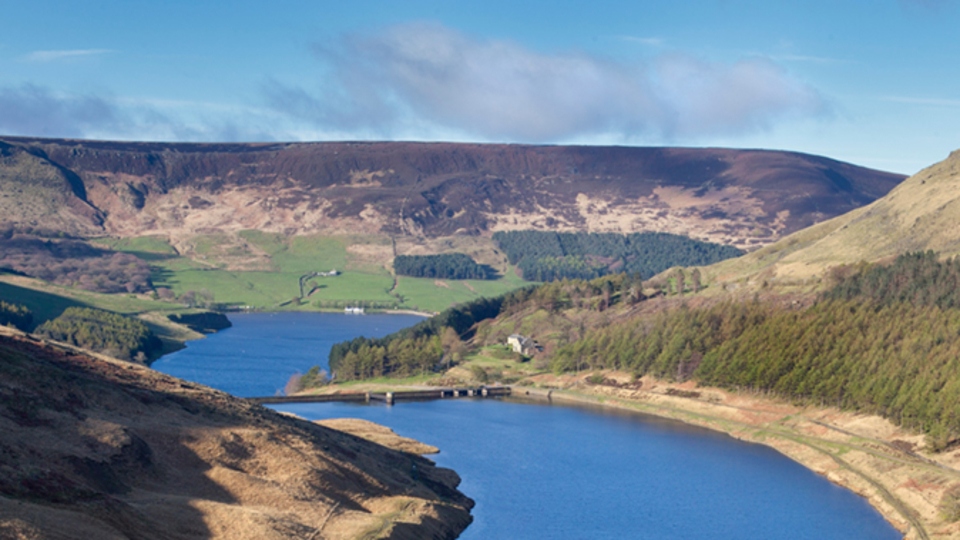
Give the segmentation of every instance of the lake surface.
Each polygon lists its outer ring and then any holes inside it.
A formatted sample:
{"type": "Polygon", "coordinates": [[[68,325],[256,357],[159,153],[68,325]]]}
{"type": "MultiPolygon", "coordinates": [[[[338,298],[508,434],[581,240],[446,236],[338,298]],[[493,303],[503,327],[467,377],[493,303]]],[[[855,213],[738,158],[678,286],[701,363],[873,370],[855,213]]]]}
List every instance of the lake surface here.
{"type": "MultiPolygon", "coordinates": [[[[476,501],[473,522],[461,539],[597,539],[620,538],[653,539],[734,539],[891,540],[903,537],[863,500],[766,447],[742,442],[721,434],[639,414],[500,401],[462,399],[385,405],[333,404],[288,404],[278,408],[311,419],[354,417],[373,421],[440,448],[441,453],[430,458],[462,475],[461,491],[476,501]]],[[[189,344],[188,348],[153,364],[162,371],[243,395],[270,395],[283,386],[291,372],[317,364],[333,342],[361,335],[382,335],[420,319],[397,316],[347,316],[336,314],[257,314],[230,317],[236,326],[229,330],[189,344]],[[284,357],[306,349],[316,350],[296,360],[284,357]]]]}
{"type": "Polygon", "coordinates": [[[293,373],[304,373],[315,364],[326,370],[329,352],[333,344],[362,335],[369,337],[381,337],[421,321],[423,317],[412,315],[386,314],[348,315],[336,313],[287,313],[246,313],[228,315],[233,327],[201,339],[188,342],[185,349],[167,355],[153,363],[152,367],[159,371],[216,388],[240,397],[271,396],[280,393],[293,373]]]}

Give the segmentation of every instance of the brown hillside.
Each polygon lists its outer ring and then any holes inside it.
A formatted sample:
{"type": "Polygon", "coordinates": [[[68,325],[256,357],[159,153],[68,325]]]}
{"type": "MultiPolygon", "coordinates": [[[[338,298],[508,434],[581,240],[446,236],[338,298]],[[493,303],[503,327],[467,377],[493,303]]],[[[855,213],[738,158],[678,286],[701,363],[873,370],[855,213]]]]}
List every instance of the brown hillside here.
{"type": "Polygon", "coordinates": [[[417,455],[393,450],[335,430],[280,415],[262,407],[128,363],[105,360],[46,347],[26,339],[0,335],[0,538],[127,538],[150,539],[193,538],[256,539],[285,538],[454,538],[469,524],[472,502],[456,490],[458,476],[417,455]]]}
{"type": "Polygon", "coordinates": [[[861,206],[881,197],[901,181],[903,176],[871,170],[817,156],[775,151],[679,148],[579,147],[432,143],[166,144],[5,138],[0,171],[0,211],[17,223],[53,226],[81,233],[94,229],[118,236],[161,234],[174,240],[196,234],[253,229],[291,233],[382,233],[432,238],[456,234],[487,235],[496,230],[546,229],[626,232],[643,231],[672,232],[749,248],[771,243],[782,236],[861,206]],[[35,210],[16,207],[26,192],[35,199],[53,201],[35,210]],[[69,199],[70,226],[49,217],[69,199]],[[43,168],[48,182],[34,182],[34,171],[43,168]]]}
{"type": "Polygon", "coordinates": [[[836,265],[881,261],[909,251],[934,250],[945,256],[960,255],[960,153],[956,150],[945,160],[923,170],[906,180],[885,196],[871,204],[791,235],[774,244],[735,260],[725,261],[711,267],[710,272],[722,281],[744,280],[762,274],[767,281],[791,284],[822,277],[827,269],[836,265]]]}

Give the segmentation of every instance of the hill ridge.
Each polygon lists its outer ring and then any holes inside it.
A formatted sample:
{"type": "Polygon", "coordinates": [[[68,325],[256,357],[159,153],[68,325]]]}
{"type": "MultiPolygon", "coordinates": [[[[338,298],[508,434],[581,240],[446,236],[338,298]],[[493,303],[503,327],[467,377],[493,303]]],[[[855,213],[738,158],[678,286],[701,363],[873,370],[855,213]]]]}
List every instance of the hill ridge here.
{"type": "Polygon", "coordinates": [[[799,283],[822,277],[830,267],[866,262],[884,261],[906,252],[933,250],[944,256],[960,256],[960,229],[955,225],[960,219],[960,150],[952,152],[945,160],[928,167],[909,177],[883,197],[870,204],[787,236],[775,243],[749,254],[738,260],[724,261],[710,268],[710,272],[722,281],[732,281],[762,275],[783,283],[799,283]]]}
{"type": "Polygon", "coordinates": [[[92,141],[0,137],[5,158],[0,163],[0,209],[12,220],[37,225],[56,216],[57,227],[81,234],[165,235],[174,239],[207,231],[231,232],[250,228],[291,234],[353,232],[432,238],[458,234],[487,236],[498,230],[534,229],[609,232],[669,231],[749,249],[771,243],[783,235],[873,201],[893,188],[904,177],[807,154],[766,150],[607,146],[558,146],[429,142],[203,143],[167,143],[92,141]],[[45,169],[52,180],[44,188],[32,186],[36,198],[52,202],[17,209],[8,193],[31,191],[22,185],[32,169],[45,169]],[[64,210],[69,200],[79,209],[64,210]]]}

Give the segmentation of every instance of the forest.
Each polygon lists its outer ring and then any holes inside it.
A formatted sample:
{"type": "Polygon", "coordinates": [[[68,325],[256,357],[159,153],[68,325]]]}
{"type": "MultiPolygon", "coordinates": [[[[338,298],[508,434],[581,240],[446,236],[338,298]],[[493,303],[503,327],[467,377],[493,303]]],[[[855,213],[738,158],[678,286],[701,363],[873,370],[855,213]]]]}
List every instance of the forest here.
{"type": "Polygon", "coordinates": [[[145,323],[140,320],[92,308],[69,307],[58,317],[42,324],[35,329],[34,333],[42,337],[71,344],[122,359],[145,362],[151,353],[162,348],[162,343],[150,330],[145,323]]]}
{"type": "Polygon", "coordinates": [[[959,267],[955,260],[939,261],[932,252],[905,254],[889,266],[867,265],[838,272],[837,283],[810,308],[790,308],[771,303],[730,301],[699,309],[680,307],[641,323],[634,320],[592,330],[581,339],[559,349],[550,362],[554,371],[617,369],[675,380],[694,379],[701,383],[741,390],[761,391],[791,399],[879,414],[900,424],[926,432],[933,448],[941,448],[960,434],[960,310],[948,299],[955,293],[959,267]]]}
{"type": "Polygon", "coordinates": [[[650,277],[674,266],[703,266],[742,255],[742,251],[734,247],[700,241],[673,234],[649,232],[628,234],[604,233],[563,233],[543,231],[499,231],[492,236],[510,262],[518,267],[527,281],[552,281],[560,279],[591,279],[614,273],[631,273],[650,277]]]}
{"type": "Polygon", "coordinates": [[[960,259],[947,259],[941,262],[934,251],[906,253],[889,265],[873,264],[862,264],[855,266],[843,266],[832,269],[831,278],[837,284],[824,294],[823,298],[840,299],[866,298],[884,305],[900,302],[907,302],[917,305],[935,305],[941,308],[960,308],[960,259]]]}
{"type": "MultiPolygon", "coordinates": [[[[833,270],[830,287],[809,306],[784,302],[726,300],[694,308],[684,304],[659,313],[585,329],[580,338],[559,347],[548,360],[554,372],[612,369],[678,381],[693,380],[703,384],[764,393],[816,405],[833,406],[882,415],[901,425],[926,432],[931,449],[942,449],[960,433],[960,260],[939,260],[935,252],[904,254],[888,265],[862,264],[833,270]]],[[[571,308],[601,311],[622,303],[633,304],[646,300],[638,274],[615,274],[592,280],[563,280],[530,287],[449,310],[408,329],[377,340],[362,338],[333,346],[330,365],[338,380],[383,376],[401,376],[436,371],[448,353],[470,338],[479,321],[533,307],[557,314],[571,308]]]]}
{"type": "Polygon", "coordinates": [[[644,299],[641,280],[638,275],[617,274],[589,281],[579,280],[563,280],[537,286],[533,285],[492,298],[484,298],[450,308],[411,327],[378,339],[360,337],[333,345],[329,357],[330,370],[336,380],[341,381],[362,379],[385,376],[401,377],[437,371],[443,366],[442,361],[456,351],[462,349],[464,341],[471,339],[478,323],[512,311],[531,303],[549,310],[558,310],[572,307],[600,310],[608,309],[620,302],[636,303],[644,299]]]}
{"type": "Polygon", "coordinates": [[[494,269],[486,265],[477,264],[471,257],[461,253],[450,253],[437,255],[399,255],[395,257],[393,265],[396,273],[403,276],[458,280],[467,279],[482,280],[498,278],[494,269]]]}

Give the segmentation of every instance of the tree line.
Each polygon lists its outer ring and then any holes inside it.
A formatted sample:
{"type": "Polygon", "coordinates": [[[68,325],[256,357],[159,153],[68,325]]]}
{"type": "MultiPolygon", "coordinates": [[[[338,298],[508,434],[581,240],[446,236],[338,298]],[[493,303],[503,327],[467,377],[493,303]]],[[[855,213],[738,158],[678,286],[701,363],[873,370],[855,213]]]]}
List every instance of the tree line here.
{"type": "Polygon", "coordinates": [[[137,319],[93,308],[69,307],[59,316],[42,324],[35,329],[34,333],[47,338],[63,342],[126,360],[136,360],[145,362],[150,355],[162,347],[162,343],[150,330],[145,323],[137,319]]]}
{"type": "Polygon", "coordinates": [[[494,279],[498,277],[494,269],[487,265],[480,265],[470,257],[462,253],[451,253],[435,255],[399,255],[395,257],[393,265],[396,273],[403,276],[448,279],[470,279],[481,280],[494,279]]]}
{"type": "Polygon", "coordinates": [[[493,298],[482,298],[447,309],[436,316],[382,338],[360,337],[333,345],[329,357],[330,370],[336,380],[343,381],[385,376],[402,377],[435,371],[449,364],[462,351],[463,341],[471,339],[478,323],[510,312],[532,303],[544,309],[554,312],[573,307],[603,311],[621,302],[637,303],[645,298],[639,274],[617,274],[590,280],[565,280],[518,289],[493,298]]]}
{"type": "Polygon", "coordinates": [[[915,305],[935,305],[941,308],[960,308],[960,258],[952,258],[941,261],[936,253],[932,250],[924,252],[915,252],[902,255],[889,265],[862,263],[858,265],[837,267],[830,272],[835,284],[823,297],[833,299],[866,298],[883,305],[906,301],[915,305]]]}
{"type": "Polygon", "coordinates": [[[492,236],[512,264],[517,265],[525,279],[532,281],[552,281],[560,279],[592,279],[614,273],[625,273],[652,276],[674,266],[703,266],[744,254],[735,247],[700,241],[683,236],[666,233],[650,232],[625,234],[605,233],[530,231],[498,231],[492,236]]]}

